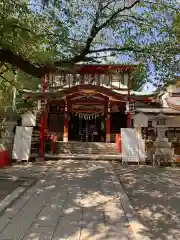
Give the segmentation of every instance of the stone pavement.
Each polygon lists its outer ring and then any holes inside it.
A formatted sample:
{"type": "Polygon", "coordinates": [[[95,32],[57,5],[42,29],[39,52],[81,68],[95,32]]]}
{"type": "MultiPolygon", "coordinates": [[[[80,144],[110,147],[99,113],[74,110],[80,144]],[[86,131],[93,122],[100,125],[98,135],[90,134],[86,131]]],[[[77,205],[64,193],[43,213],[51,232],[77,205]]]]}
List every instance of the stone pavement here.
{"type": "Polygon", "coordinates": [[[8,195],[14,191],[15,189],[21,185],[21,182],[17,181],[13,181],[12,179],[1,179],[0,177],[0,201],[6,197],[8,195]]]}
{"type": "MultiPolygon", "coordinates": [[[[89,240],[123,240],[134,239],[126,217],[123,211],[120,201],[119,196],[115,190],[111,175],[103,162],[87,161],[75,161],[66,160],[49,166],[15,167],[10,170],[4,170],[6,175],[22,176],[24,175],[39,178],[40,180],[22,196],[16,202],[11,208],[6,210],[4,214],[0,218],[0,239],[3,240],[89,240]]],[[[3,174],[3,169],[0,173],[3,174]]]]}
{"type": "Polygon", "coordinates": [[[167,168],[161,167],[141,166],[131,166],[125,167],[119,164],[114,166],[115,171],[122,185],[124,190],[127,194],[129,198],[134,209],[140,217],[146,230],[146,234],[152,240],[180,240],[180,168],[176,168],[168,167],[167,168]]]}

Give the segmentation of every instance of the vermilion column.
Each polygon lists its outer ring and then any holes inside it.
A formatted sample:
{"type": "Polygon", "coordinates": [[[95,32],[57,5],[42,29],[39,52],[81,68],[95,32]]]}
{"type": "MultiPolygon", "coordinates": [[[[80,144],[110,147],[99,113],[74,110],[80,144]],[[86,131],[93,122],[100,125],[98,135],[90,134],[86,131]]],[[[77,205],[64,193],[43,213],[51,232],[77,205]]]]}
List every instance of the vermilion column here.
{"type": "Polygon", "coordinates": [[[45,108],[44,117],[44,121],[45,135],[47,133],[48,127],[48,111],[49,113],[48,103],[46,103],[45,108]]]}
{"type": "Polygon", "coordinates": [[[39,156],[41,159],[42,161],[44,158],[44,148],[45,132],[46,118],[45,101],[46,99],[45,94],[46,86],[46,82],[45,75],[42,79],[42,95],[41,108],[40,125],[40,143],[39,156]]]}
{"type": "Polygon", "coordinates": [[[131,113],[129,112],[127,112],[127,128],[130,128],[131,126],[131,113]]]}
{"type": "Polygon", "coordinates": [[[106,113],[106,142],[110,142],[110,103],[108,100],[108,103],[106,113]]]}
{"type": "Polygon", "coordinates": [[[64,129],[63,142],[68,142],[68,111],[67,100],[65,100],[65,104],[64,115],[64,129]]]}
{"type": "Polygon", "coordinates": [[[44,115],[45,114],[41,113],[40,120],[40,141],[39,156],[40,158],[44,158],[44,115]]]}
{"type": "Polygon", "coordinates": [[[130,106],[130,102],[131,88],[131,83],[132,77],[130,73],[128,75],[128,101],[126,106],[127,120],[127,128],[130,128],[131,126],[131,117],[130,106]]]}

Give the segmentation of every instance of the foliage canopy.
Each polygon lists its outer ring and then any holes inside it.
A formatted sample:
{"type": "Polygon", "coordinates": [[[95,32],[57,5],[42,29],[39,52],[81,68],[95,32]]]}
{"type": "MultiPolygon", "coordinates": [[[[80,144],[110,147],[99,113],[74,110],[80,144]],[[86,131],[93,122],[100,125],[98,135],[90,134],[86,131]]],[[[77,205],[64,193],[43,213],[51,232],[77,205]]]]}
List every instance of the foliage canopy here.
{"type": "Polygon", "coordinates": [[[53,71],[57,68],[62,69],[68,69],[78,62],[89,62],[100,61],[108,56],[127,61],[134,63],[138,63],[142,66],[141,73],[149,81],[153,81],[157,86],[161,85],[164,79],[172,79],[178,72],[180,47],[179,36],[177,33],[178,19],[178,13],[180,9],[179,2],[175,0],[170,1],[150,0],[145,1],[135,0],[30,0],[2,0],[0,4],[0,60],[2,65],[14,66],[35,77],[40,77],[44,74],[53,71]],[[144,67],[148,70],[144,72],[144,67]]]}

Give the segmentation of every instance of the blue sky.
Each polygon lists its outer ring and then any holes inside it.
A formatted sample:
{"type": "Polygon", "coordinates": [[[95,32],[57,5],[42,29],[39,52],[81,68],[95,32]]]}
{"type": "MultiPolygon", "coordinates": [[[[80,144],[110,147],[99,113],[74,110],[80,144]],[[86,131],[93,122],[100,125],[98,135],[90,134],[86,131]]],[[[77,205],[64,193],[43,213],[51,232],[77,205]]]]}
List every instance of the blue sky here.
{"type": "MultiPolygon", "coordinates": [[[[115,60],[115,62],[119,63],[123,63],[125,60],[125,63],[128,59],[129,60],[127,56],[123,55],[120,56],[119,54],[119,57],[113,58],[115,57],[108,57],[108,60],[115,60]]],[[[154,89],[153,85],[151,83],[147,83],[144,87],[144,91],[149,92],[153,91],[154,89]]],[[[153,69],[150,65],[150,80],[152,80],[153,81],[155,77],[155,72],[153,72],[153,69]]],[[[141,8],[139,8],[138,11],[138,13],[143,13],[143,9],[141,8]]],[[[76,27],[75,28],[75,32],[76,31],[75,33],[77,36],[78,32],[78,31],[76,27]]],[[[157,35],[155,31],[154,34],[153,32],[155,39],[157,36],[155,35],[157,35]]],[[[121,43],[121,41],[119,40],[118,39],[117,43],[119,42],[120,45],[121,43]]],[[[36,0],[32,0],[33,4],[35,1],[36,0]]],[[[109,35],[109,32],[106,34],[109,35]]],[[[37,7],[36,11],[38,9],[37,7]]],[[[81,16],[80,19],[82,19],[81,16]]],[[[105,55],[104,52],[103,55],[105,55]]],[[[83,21],[85,21],[84,19],[83,21]]],[[[134,33],[136,33],[135,31],[134,33]]],[[[34,7],[33,8],[34,10],[34,7]]],[[[84,25],[84,22],[83,23],[84,25]]]]}
{"type": "MultiPolygon", "coordinates": [[[[107,57],[107,61],[105,60],[101,62],[103,63],[107,63],[109,61],[117,62],[117,63],[125,61],[125,60],[128,61],[128,57],[122,55],[122,57],[121,55],[122,59],[117,59],[117,57],[113,57],[111,56],[107,57]]],[[[149,93],[154,91],[157,89],[152,85],[154,84],[152,84],[148,82],[148,83],[145,84],[142,90],[143,92],[144,90],[147,94],[147,92],[149,93]]],[[[151,78],[153,81],[155,76],[153,74],[153,69],[152,67],[152,73],[151,78]]]]}

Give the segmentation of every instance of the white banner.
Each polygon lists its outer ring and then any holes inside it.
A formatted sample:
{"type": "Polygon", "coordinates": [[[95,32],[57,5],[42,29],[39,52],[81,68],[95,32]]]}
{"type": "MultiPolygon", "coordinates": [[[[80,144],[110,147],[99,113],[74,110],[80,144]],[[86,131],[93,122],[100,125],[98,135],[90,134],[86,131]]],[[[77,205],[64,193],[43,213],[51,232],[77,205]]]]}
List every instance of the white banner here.
{"type": "Polygon", "coordinates": [[[141,136],[137,134],[136,130],[131,128],[123,128],[121,129],[122,145],[122,162],[140,162],[145,161],[145,142],[141,137],[141,136]]]}
{"type": "Polygon", "coordinates": [[[21,160],[26,160],[28,161],[30,156],[31,144],[31,140],[33,127],[27,127],[17,126],[16,129],[12,154],[12,159],[21,160]]]}
{"type": "Polygon", "coordinates": [[[36,115],[30,112],[26,112],[26,113],[22,115],[22,126],[27,126],[31,127],[36,125],[36,115]]]}

